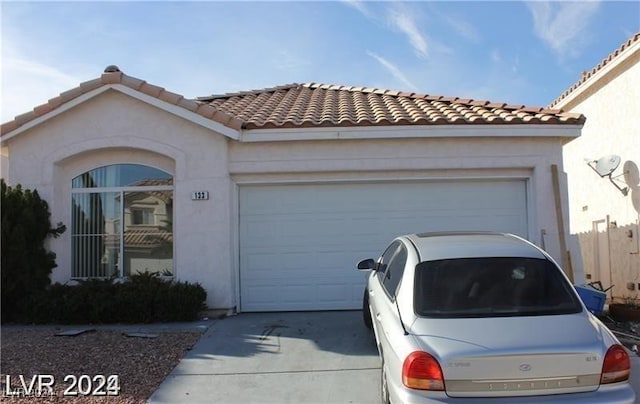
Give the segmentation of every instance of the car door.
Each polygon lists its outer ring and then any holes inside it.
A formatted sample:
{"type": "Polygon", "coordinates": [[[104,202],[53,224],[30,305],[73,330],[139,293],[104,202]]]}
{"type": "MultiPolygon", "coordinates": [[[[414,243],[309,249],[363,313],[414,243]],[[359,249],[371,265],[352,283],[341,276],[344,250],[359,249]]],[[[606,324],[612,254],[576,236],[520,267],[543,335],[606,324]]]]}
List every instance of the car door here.
{"type": "Polygon", "coordinates": [[[403,333],[395,301],[395,296],[402,277],[407,259],[407,249],[400,241],[392,243],[380,259],[378,269],[376,273],[377,280],[371,283],[375,286],[370,293],[376,294],[374,299],[370,299],[376,301],[372,308],[374,321],[380,350],[385,351],[389,349],[393,350],[391,346],[396,338],[403,333]]]}
{"type": "Polygon", "coordinates": [[[382,287],[383,280],[390,261],[397,251],[400,243],[399,241],[394,241],[389,245],[378,259],[374,267],[374,270],[368,283],[369,303],[370,306],[374,329],[377,329],[376,315],[379,311],[380,302],[376,301],[384,295],[382,287]]]}

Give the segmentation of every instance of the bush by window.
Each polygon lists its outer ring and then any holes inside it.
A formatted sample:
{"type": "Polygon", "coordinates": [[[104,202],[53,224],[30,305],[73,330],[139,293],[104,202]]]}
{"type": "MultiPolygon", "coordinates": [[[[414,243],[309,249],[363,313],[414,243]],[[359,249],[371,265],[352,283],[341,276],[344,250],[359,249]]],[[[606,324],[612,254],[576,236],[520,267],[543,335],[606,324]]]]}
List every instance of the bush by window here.
{"type": "Polygon", "coordinates": [[[58,223],[56,227],[52,227],[50,221],[50,212],[47,202],[41,198],[36,190],[23,189],[20,184],[13,187],[8,186],[2,178],[0,182],[1,190],[1,199],[0,204],[1,210],[1,286],[2,322],[10,322],[20,318],[25,314],[32,296],[43,291],[50,283],[49,275],[56,266],[55,260],[56,256],[45,248],[45,243],[48,237],[56,237],[63,233],[66,228],[62,223],[58,223]]]}

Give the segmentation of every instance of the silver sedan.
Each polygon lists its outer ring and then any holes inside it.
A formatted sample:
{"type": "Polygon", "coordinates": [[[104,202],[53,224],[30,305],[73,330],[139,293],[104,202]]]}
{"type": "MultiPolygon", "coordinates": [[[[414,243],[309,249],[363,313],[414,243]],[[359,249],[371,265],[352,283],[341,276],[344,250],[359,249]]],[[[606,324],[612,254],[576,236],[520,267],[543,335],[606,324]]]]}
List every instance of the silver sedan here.
{"type": "Polygon", "coordinates": [[[463,402],[600,403],[633,403],[636,395],[629,384],[630,360],[626,350],[603,324],[587,310],[563,272],[547,253],[525,240],[513,235],[494,233],[428,233],[403,236],[395,239],[378,260],[368,259],[358,263],[358,270],[371,270],[363,300],[364,323],[373,329],[382,362],[381,394],[383,403],[463,402]]]}

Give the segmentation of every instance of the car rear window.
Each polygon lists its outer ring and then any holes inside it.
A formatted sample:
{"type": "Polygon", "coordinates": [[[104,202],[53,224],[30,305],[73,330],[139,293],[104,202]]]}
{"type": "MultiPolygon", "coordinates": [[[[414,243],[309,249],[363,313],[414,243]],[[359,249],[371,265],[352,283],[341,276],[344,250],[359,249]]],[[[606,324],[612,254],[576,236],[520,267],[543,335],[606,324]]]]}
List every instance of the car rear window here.
{"type": "Polygon", "coordinates": [[[560,269],[549,260],[530,258],[495,257],[497,258],[469,258],[441,260],[422,262],[416,266],[414,303],[416,313],[420,316],[450,318],[471,317],[528,316],[577,313],[583,309],[571,286],[561,274],[560,269]]]}

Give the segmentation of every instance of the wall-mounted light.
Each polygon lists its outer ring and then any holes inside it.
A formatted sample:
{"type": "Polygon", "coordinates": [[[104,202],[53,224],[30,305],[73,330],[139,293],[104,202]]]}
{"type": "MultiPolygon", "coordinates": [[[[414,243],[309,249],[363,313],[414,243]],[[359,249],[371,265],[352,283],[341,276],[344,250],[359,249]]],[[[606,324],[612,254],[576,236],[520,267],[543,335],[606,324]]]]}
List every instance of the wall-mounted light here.
{"type": "Polygon", "coordinates": [[[625,174],[623,173],[616,176],[612,176],[613,172],[617,169],[621,161],[620,157],[616,155],[609,155],[601,158],[597,160],[587,160],[587,165],[593,169],[600,177],[608,177],[611,183],[625,196],[628,194],[629,188],[627,187],[622,187],[617,183],[623,183],[617,178],[625,174]]]}

